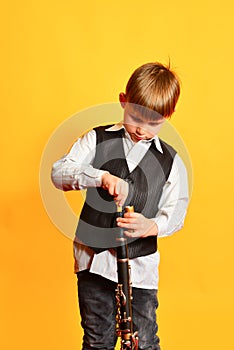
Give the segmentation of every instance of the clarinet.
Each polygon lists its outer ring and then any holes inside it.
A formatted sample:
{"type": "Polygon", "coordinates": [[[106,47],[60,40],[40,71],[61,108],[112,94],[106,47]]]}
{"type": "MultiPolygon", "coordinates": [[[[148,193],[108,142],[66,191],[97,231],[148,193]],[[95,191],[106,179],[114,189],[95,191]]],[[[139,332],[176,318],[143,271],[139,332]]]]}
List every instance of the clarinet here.
{"type": "MultiPolygon", "coordinates": [[[[132,294],[130,276],[130,267],[129,262],[127,240],[124,234],[124,230],[120,228],[118,231],[118,236],[116,239],[118,243],[117,250],[117,264],[118,282],[116,292],[116,296],[117,312],[116,319],[117,323],[116,328],[117,337],[121,337],[121,350],[138,350],[138,332],[133,332],[132,310],[132,306],[131,302],[132,298],[132,294]]],[[[122,218],[123,214],[122,207],[117,207],[117,216],[122,218]]],[[[134,208],[131,206],[127,206],[129,207],[125,207],[125,212],[133,212],[134,208]]]]}

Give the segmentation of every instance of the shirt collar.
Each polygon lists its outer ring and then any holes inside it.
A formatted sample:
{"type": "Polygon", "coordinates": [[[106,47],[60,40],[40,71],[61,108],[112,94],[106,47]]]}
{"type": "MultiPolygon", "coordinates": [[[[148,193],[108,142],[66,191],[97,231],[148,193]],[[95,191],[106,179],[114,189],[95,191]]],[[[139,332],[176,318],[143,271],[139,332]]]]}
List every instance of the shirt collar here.
{"type": "MultiPolygon", "coordinates": [[[[118,131],[122,129],[124,129],[126,133],[127,133],[127,132],[124,126],[122,121],[112,126],[105,129],[105,131],[111,132],[112,131],[118,131]]],[[[162,147],[159,139],[157,135],[156,135],[151,139],[144,142],[152,142],[150,141],[154,140],[155,145],[157,149],[160,153],[163,153],[162,147]]]]}

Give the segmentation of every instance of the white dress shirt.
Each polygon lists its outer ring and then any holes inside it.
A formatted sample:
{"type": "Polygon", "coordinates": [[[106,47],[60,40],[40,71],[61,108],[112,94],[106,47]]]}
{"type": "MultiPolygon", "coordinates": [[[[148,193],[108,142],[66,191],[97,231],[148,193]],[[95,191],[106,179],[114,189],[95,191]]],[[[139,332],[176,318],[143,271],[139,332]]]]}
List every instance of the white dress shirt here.
{"type": "MultiPolygon", "coordinates": [[[[55,186],[62,190],[79,190],[91,187],[100,187],[102,176],[106,171],[93,168],[92,164],[95,156],[96,144],[96,132],[91,130],[75,142],[68,154],[61,159],[54,163],[52,170],[52,179],[55,186]]],[[[151,218],[158,225],[158,237],[168,236],[179,230],[183,227],[184,220],[188,204],[188,189],[187,172],[183,162],[179,155],[176,153],[169,176],[164,186],[161,198],[158,207],[159,209],[155,218],[151,218]]],[[[76,272],[89,268],[90,272],[98,274],[113,281],[117,281],[117,268],[116,255],[110,249],[96,255],[90,248],[80,245],[75,238],[74,243],[75,273],[76,272]]],[[[131,281],[133,287],[152,289],[158,289],[158,268],[160,256],[158,250],[157,252],[146,256],[134,258],[130,260],[131,270],[131,281]]],[[[145,155],[151,144],[152,140],[144,140],[134,143],[125,129],[125,133],[123,139],[123,143],[126,160],[131,173],[145,155]]],[[[159,138],[156,135],[153,139],[158,151],[163,153],[159,138]]],[[[118,130],[125,127],[120,123],[105,130],[108,131],[118,130]]]]}

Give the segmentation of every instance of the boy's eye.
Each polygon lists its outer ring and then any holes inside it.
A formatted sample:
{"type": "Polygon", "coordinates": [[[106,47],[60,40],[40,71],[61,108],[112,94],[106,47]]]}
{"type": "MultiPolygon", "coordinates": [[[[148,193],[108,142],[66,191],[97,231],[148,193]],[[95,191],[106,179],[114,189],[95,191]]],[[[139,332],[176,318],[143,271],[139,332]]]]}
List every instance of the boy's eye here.
{"type": "Polygon", "coordinates": [[[159,122],[152,121],[154,122],[152,122],[148,121],[148,122],[141,119],[133,115],[129,114],[129,115],[133,121],[139,124],[145,123],[149,124],[147,125],[151,127],[156,127],[162,123],[159,122]]]}
{"type": "Polygon", "coordinates": [[[136,122],[141,123],[142,121],[142,120],[132,115],[129,116],[136,122]]]}

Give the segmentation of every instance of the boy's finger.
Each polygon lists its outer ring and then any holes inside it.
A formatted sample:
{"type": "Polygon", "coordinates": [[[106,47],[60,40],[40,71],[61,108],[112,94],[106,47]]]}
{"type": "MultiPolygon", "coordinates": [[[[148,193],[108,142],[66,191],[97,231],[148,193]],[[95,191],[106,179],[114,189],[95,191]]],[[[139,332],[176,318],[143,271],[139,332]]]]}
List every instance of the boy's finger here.
{"type": "Polygon", "coordinates": [[[124,231],[124,235],[128,236],[129,237],[133,237],[131,238],[135,237],[139,237],[138,236],[135,230],[127,230],[129,231],[124,231]]]}
{"type": "Polygon", "coordinates": [[[124,218],[137,218],[139,215],[139,213],[135,212],[127,212],[125,213],[124,214],[124,218]]]}

